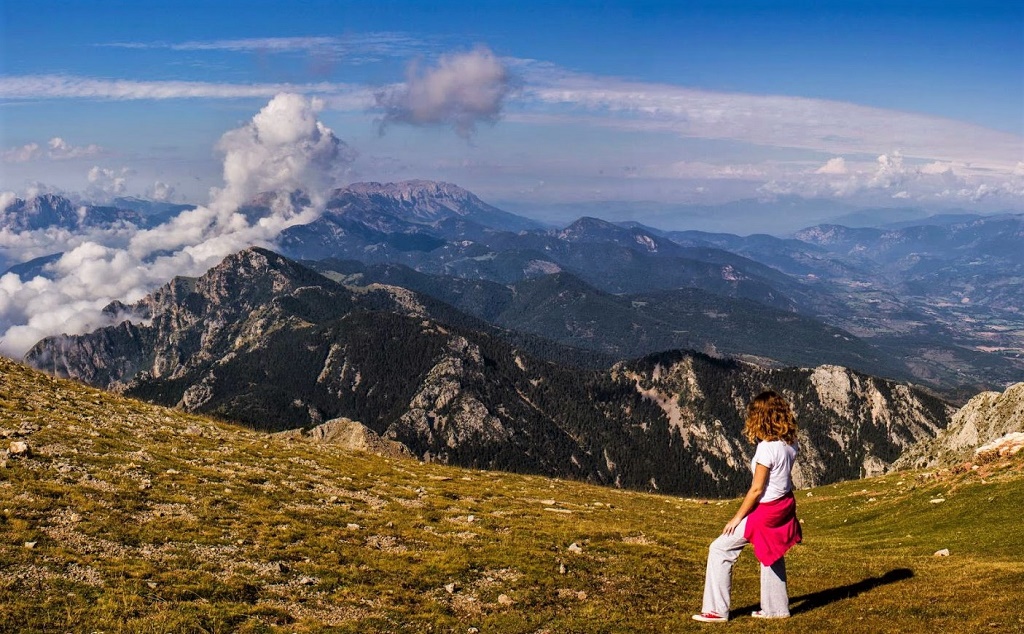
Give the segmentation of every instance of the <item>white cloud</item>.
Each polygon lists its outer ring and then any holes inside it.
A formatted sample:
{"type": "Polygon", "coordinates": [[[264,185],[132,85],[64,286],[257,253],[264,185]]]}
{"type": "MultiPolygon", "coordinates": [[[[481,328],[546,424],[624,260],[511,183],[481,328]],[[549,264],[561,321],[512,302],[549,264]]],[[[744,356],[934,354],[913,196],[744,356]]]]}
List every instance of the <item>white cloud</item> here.
{"type": "Polygon", "coordinates": [[[146,190],[146,197],[151,200],[163,202],[168,201],[174,196],[175,188],[168,184],[161,181],[157,181],[146,190]]]}
{"type": "Polygon", "coordinates": [[[815,174],[823,174],[838,175],[845,174],[848,172],[844,158],[840,157],[835,157],[830,159],[822,166],[815,170],[815,174]]]}
{"type": "Polygon", "coordinates": [[[936,161],[920,167],[921,174],[937,175],[950,173],[949,174],[954,173],[952,162],[946,162],[936,161]]]}
{"type": "Polygon", "coordinates": [[[11,191],[0,191],[0,212],[4,211],[12,204],[17,200],[17,196],[15,192],[11,191]]]}
{"type": "Polygon", "coordinates": [[[435,66],[423,69],[416,61],[408,66],[406,83],[377,93],[377,105],[385,111],[383,124],[402,123],[417,125],[452,125],[460,135],[469,136],[479,122],[496,122],[512,87],[510,74],[504,63],[485,47],[478,47],[472,51],[441,56],[435,66]]]}
{"type": "Polygon", "coordinates": [[[42,151],[40,147],[37,143],[32,142],[19,147],[10,148],[3,153],[3,161],[7,163],[23,163],[36,160],[42,155],[42,151]]]}
{"type": "Polygon", "coordinates": [[[179,51],[221,51],[245,53],[270,54],[305,53],[318,56],[326,56],[356,62],[364,62],[386,57],[406,57],[422,52],[425,47],[423,40],[402,33],[392,32],[370,32],[337,37],[318,36],[250,38],[211,40],[197,40],[174,43],[164,42],[117,42],[102,45],[108,47],[134,49],[165,49],[179,51]]]}
{"type": "Polygon", "coordinates": [[[86,146],[73,146],[69,144],[61,137],[52,137],[48,143],[48,155],[51,159],[58,160],[73,159],[78,158],[95,156],[103,152],[103,148],[94,144],[90,144],[86,146]]]}
{"type": "MultiPolygon", "coordinates": [[[[7,256],[31,257],[60,251],[65,254],[49,268],[53,279],[41,277],[23,281],[11,273],[0,278],[0,352],[18,357],[42,337],[63,333],[80,333],[108,324],[111,318],[100,311],[112,300],[135,301],[176,275],[199,275],[229,254],[253,244],[267,246],[286,227],[313,221],[323,208],[312,206],[295,210],[287,197],[274,199],[269,215],[251,223],[237,211],[237,205],[259,190],[302,189],[315,201],[325,199],[318,188],[328,187],[351,157],[344,143],[316,118],[317,102],[293,94],[276,95],[248,124],[224,134],[218,147],[224,152],[224,187],[213,191],[210,204],[185,212],[161,226],[142,231],[129,224],[75,236],[62,228],[16,234],[0,229],[0,253],[7,256]]],[[[95,166],[88,176],[95,187],[121,190],[127,170],[115,170],[95,166]]]]}
{"type": "Polygon", "coordinates": [[[89,192],[92,196],[106,199],[111,197],[124,195],[127,190],[127,177],[130,173],[129,168],[122,168],[118,170],[93,166],[86,175],[89,183],[89,192]]]}
{"type": "Polygon", "coordinates": [[[697,161],[678,161],[665,166],[659,165],[629,168],[629,175],[634,178],[708,179],[718,179],[761,180],[767,176],[770,166],[749,164],[715,164],[697,161]]]}
{"type": "Polygon", "coordinates": [[[46,144],[46,152],[38,143],[32,142],[20,147],[10,148],[3,153],[3,161],[9,163],[23,163],[37,160],[44,157],[54,160],[64,160],[95,156],[101,154],[104,149],[94,143],[86,146],[73,146],[69,144],[61,137],[53,137],[46,144]]]}
{"type": "Polygon", "coordinates": [[[635,82],[570,72],[528,60],[517,60],[508,62],[524,78],[523,99],[574,110],[568,114],[552,112],[523,116],[519,120],[563,124],[585,123],[626,130],[674,133],[683,137],[730,140],[770,147],[806,149],[842,155],[877,154],[891,147],[901,147],[905,155],[933,161],[954,161],[966,165],[1009,172],[1021,158],[1022,136],[934,116],[862,106],[850,103],[798,97],[714,92],[664,84],[635,82]]]}
{"type": "Polygon", "coordinates": [[[307,84],[234,84],[184,81],[150,81],[110,80],[61,75],[0,76],[0,98],[15,99],[35,99],[76,98],[110,100],[216,99],[253,98],[267,98],[283,92],[291,92],[316,95],[331,95],[332,103],[345,104],[359,104],[363,108],[371,106],[374,102],[373,92],[368,89],[352,85],[326,82],[307,84]]]}
{"type": "Polygon", "coordinates": [[[811,174],[793,174],[777,177],[758,188],[762,193],[773,195],[783,194],[816,197],[857,198],[861,201],[911,200],[924,204],[942,201],[946,203],[975,203],[986,200],[1020,204],[1024,194],[1024,187],[1014,187],[1014,180],[999,172],[970,170],[967,166],[941,161],[910,163],[899,150],[878,155],[874,162],[856,162],[844,161],[841,166],[830,160],[811,174]]]}
{"type": "Polygon", "coordinates": [[[878,165],[877,169],[867,182],[867,187],[874,188],[886,189],[900,186],[907,178],[912,176],[913,172],[904,167],[902,154],[898,151],[890,155],[885,154],[881,155],[877,158],[878,165]]]}
{"type": "Polygon", "coordinates": [[[317,112],[324,106],[320,100],[308,99],[296,94],[285,93],[275,96],[247,125],[222,135],[217,148],[224,153],[224,187],[214,192],[211,205],[217,208],[235,209],[261,191],[290,192],[303,186],[315,193],[321,192],[333,182],[354,158],[352,150],[317,119],[317,112]]]}

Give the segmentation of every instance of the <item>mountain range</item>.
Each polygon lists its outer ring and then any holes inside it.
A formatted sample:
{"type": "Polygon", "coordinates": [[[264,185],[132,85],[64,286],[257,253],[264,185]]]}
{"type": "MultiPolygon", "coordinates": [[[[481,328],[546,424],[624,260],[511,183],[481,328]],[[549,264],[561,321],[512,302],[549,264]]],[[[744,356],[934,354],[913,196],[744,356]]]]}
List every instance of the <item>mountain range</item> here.
{"type": "Polygon", "coordinates": [[[425,295],[395,285],[344,286],[267,250],[253,248],[230,257],[199,279],[178,278],[132,306],[111,306],[111,310],[134,313],[137,319],[81,336],[48,338],[35,346],[25,359],[44,370],[155,402],[220,416],[268,431],[315,425],[340,416],[358,421],[382,437],[400,442],[421,458],[459,465],[542,473],[628,487],[718,495],[736,494],[747,483],[751,446],[739,439],[746,402],[763,389],[774,388],[791,399],[804,426],[800,441],[805,455],[797,478],[807,486],[884,471],[908,446],[945,428],[953,408],[921,389],[836,367],[772,368],[684,351],[660,353],[595,371],[534,357],[489,326],[425,295]]]}
{"type": "MultiPolygon", "coordinates": [[[[775,388],[793,401],[802,422],[806,460],[797,478],[808,486],[883,472],[911,446],[941,433],[955,409],[950,403],[973,396],[979,386],[1002,386],[1021,372],[1019,321],[1012,307],[1020,216],[952,217],[925,224],[878,229],[813,226],[789,238],[660,230],[635,223],[616,224],[588,216],[554,230],[495,208],[453,184],[414,181],[393,184],[361,183],[334,191],[317,221],[285,230],[277,244],[288,258],[261,248],[234,254],[200,278],[178,277],[133,305],[111,304],[106,311],[132,319],[88,334],[43,339],[25,357],[35,367],[159,403],[210,413],[266,431],[309,428],[343,417],[427,460],[569,477],[628,487],[716,495],[734,494],[744,485],[750,447],[739,440],[745,402],[762,389],[775,388]],[[937,301],[955,284],[969,284],[984,301],[937,301]]],[[[240,211],[251,221],[269,213],[270,195],[258,197],[240,211]]],[[[11,268],[21,277],[43,273],[56,254],[11,268]]],[[[71,209],[58,199],[45,199],[24,209],[71,209]]],[[[35,224],[81,222],[56,211],[35,224]]],[[[148,222],[136,211],[122,211],[112,222],[148,222]]],[[[144,209],[150,219],[175,209],[144,209]]],[[[301,192],[292,193],[293,203],[308,203],[301,192]]]]}
{"type": "MultiPolygon", "coordinates": [[[[497,209],[456,185],[423,181],[395,183],[357,183],[331,192],[323,214],[310,224],[291,227],[278,238],[277,250],[296,260],[355,260],[368,264],[400,264],[429,275],[511,285],[563,272],[606,294],[619,296],[700,290],[708,314],[736,314],[728,299],[742,299],[799,316],[801,325],[811,320],[842,333],[836,340],[841,357],[813,359],[813,351],[799,359],[776,351],[780,363],[841,363],[869,373],[920,383],[956,402],[964,402],[979,391],[1002,388],[1017,381],[1024,370],[1024,325],[1018,307],[1024,303],[1023,216],[1010,214],[979,216],[968,212],[921,218],[919,209],[897,214],[867,213],[890,224],[880,228],[822,225],[806,228],[787,238],[756,234],[745,237],[696,231],[665,231],[633,222],[617,224],[585,216],[562,228],[547,228],[532,220],[497,209]],[[849,341],[859,350],[846,350],[849,341]]],[[[188,206],[123,199],[114,200],[119,207],[88,207],[50,195],[9,205],[2,220],[8,228],[45,226],[79,230],[82,223],[134,222],[147,227],[188,206]]],[[[750,339],[775,340],[781,331],[773,327],[769,333],[722,329],[723,337],[697,337],[688,342],[654,337],[657,343],[772,357],[760,350],[744,350],[750,339]]],[[[50,254],[30,262],[8,262],[8,271],[25,278],[48,274],[46,265],[61,254],[50,254]]],[[[271,195],[259,196],[241,210],[252,221],[270,212],[271,195]]],[[[589,345],[584,336],[584,346],[628,355],[654,348],[589,345]]],[[[574,324],[552,324],[555,329],[537,333],[535,319],[533,333],[556,340],[574,324]]],[[[293,202],[305,204],[309,201],[296,191],[293,202]]],[[[672,331],[691,330],[675,324],[672,331]]]]}

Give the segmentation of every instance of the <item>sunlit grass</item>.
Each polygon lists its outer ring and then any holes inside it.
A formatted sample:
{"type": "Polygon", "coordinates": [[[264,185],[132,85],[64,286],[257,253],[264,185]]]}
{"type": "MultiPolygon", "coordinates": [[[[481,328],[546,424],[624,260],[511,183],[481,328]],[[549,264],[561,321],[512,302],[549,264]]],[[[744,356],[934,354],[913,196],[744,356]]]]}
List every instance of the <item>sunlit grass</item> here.
{"type": "MultiPolygon", "coordinates": [[[[32,459],[9,459],[0,472],[0,631],[255,632],[283,631],[392,632],[676,632],[706,629],[688,617],[700,607],[706,547],[735,509],[736,501],[695,500],[630,492],[544,478],[467,470],[344,452],[336,448],[275,439],[224,424],[107,395],[3,362],[0,390],[0,428],[32,444],[32,459]]],[[[744,553],[735,571],[732,631],[857,632],[1024,632],[1024,566],[1020,554],[1019,502],[1024,496],[1019,461],[952,475],[903,473],[798,492],[806,540],[788,555],[793,619],[766,623],[745,616],[758,601],[757,568],[751,553],[744,553]]]]}

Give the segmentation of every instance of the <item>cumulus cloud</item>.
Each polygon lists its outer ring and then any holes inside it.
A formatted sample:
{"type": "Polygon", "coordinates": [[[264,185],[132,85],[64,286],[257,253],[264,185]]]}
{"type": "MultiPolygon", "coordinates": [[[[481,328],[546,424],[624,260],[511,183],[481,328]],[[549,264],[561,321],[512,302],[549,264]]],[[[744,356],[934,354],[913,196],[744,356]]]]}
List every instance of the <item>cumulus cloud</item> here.
{"type": "MultiPolygon", "coordinates": [[[[0,229],[0,253],[6,256],[63,252],[62,258],[48,266],[47,275],[24,281],[11,273],[0,278],[0,352],[18,357],[43,336],[86,331],[109,324],[110,318],[101,309],[114,299],[132,303],[176,275],[199,275],[229,254],[254,244],[268,246],[286,227],[313,221],[322,209],[315,204],[297,209],[288,196],[276,197],[267,216],[250,221],[236,209],[257,191],[303,189],[313,201],[325,200],[321,190],[330,186],[352,157],[345,144],[317,119],[318,102],[291,93],[275,96],[248,124],[224,134],[218,146],[224,157],[224,187],[212,191],[210,203],[185,212],[161,226],[142,231],[130,225],[76,235],[60,229],[15,234],[0,229]]],[[[95,167],[89,173],[92,184],[118,190],[127,171],[95,167]]]]}
{"type": "Polygon", "coordinates": [[[175,192],[175,187],[161,181],[156,181],[146,190],[145,194],[148,199],[155,201],[163,202],[171,200],[175,192]]]}
{"type": "Polygon", "coordinates": [[[89,171],[87,175],[87,179],[90,185],[89,190],[91,195],[96,195],[100,197],[121,196],[127,191],[127,176],[131,171],[127,168],[122,168],[118,170],[93,166],[89,171]]]}
{"type": "Polygon", "coordinates": [[[22,163],[37,160],[44,157],[54,160],[64,160],[95,156],[103,153],[103,148],[94,144],[83,146],[73,146],[60,137],[53,137],[47,143],[45,152],[38,143],[32,142],[20,147],[10,148],[3,153],[3,161],[9,163],[22,163]]]}
{"type": "Polygon", "coordinates": [[[796,195],[813,198],[818,197],[858,198],[862,201],[882,202],[886,199],[924,203],[975,203],[988,199],[992,201],[1019,202],[1024,195],[1024,187],[1015,187],[1013,178],[997,171],[974,171],[964,164],[948,161],[934,161],[908,160],[900,150],[879,154],[873,162],[863,161],[859,162],[833,158],[812,172],[775,178],[759,187],[760,193],[770,195],[796,195]]]}
{"type": "Polygon", "coordinates": [[[381,91],[376,96],[377,105],[384,110],[382,128],[392,123],[403,123],[415,125],[450,125],[462,136],[469,136],[479,122],[493,123],[499,118],[505,101],[512,89],[511,75],[506,65],[487,48],[481,46],[469,52],[443,55],[433,67],[423,68],[418,61],[409,65],[405,84],[381,91]]]}
{"type": "Polygon", "coordinates": [[[947,162],[936,161],[920,167],[920,173],[925,174],[934,175],[952,173],[954,172],[952,162],[947,162]]]}
{"type": "Polygon", "coordinates": [[[816,174],[829,174],[831,175],[846,174],[847,170],[845,159],[841,157],[835,157],[830,159],[822,166],[815,171],[816,174]]]}
{"type": "Polygon", "coordinates": [[[19,147],[10,148],[3,153],[3,161],[7,163],[22,163],[36,160],[42,156],[42,151],[38,143],[33,142],[19,147]]]}
{"type": "Polygon", "coordinates": [[[17,200],[17,196],[15,192],[11,191],[0,191],[0,211],[4,211],[12,204],[17,200]]]}
{"type": "Polygon", "coordinates": [[[354,158],[354,152],[317,118],[317,113],[323,106],[322,101],[287,93],[276,96],[246,125],[223,135],[216,148],[224,154],[224,187],[213,192],[211,206],[220,209],[235,209],[261,191],[288,192],[304,187],[314,193],[322,192],[354,158]]]}
{"type": "Polygon", "coordinates": [[[86,146],[74,146],[69,144],[62,137],[52,137],[48,143],[48,155],[51,159],[60,160],[71,159],[94,156],[102,153],[103,149],[99,146],[95,144],[90,144],[86,146]]]}

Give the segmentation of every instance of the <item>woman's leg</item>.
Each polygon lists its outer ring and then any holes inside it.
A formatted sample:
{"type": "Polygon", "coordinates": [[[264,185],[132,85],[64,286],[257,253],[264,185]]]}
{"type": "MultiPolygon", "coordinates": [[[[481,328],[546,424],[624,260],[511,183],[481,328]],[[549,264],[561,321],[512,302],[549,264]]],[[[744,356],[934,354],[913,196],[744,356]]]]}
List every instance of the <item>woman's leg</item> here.
{"type": "Polygon", "coordinates": [[[744,546],[749,543],[743,536],[746,520],[745,518],[737,527],[732,535],[722,534],[712,542],[709,548],[702,612],[706,613],[711,612],[727,618],[729,614],[731,587],[731,573],[733,565],[739,556],[744,546]]]}
{"type": "Polygon", "coordinates": [[[761,565],[761,610],[767,617],[781,617],[790,616],[789,607],[786,570],[784,558],[780,559],[770,566],[761,565]]]}

